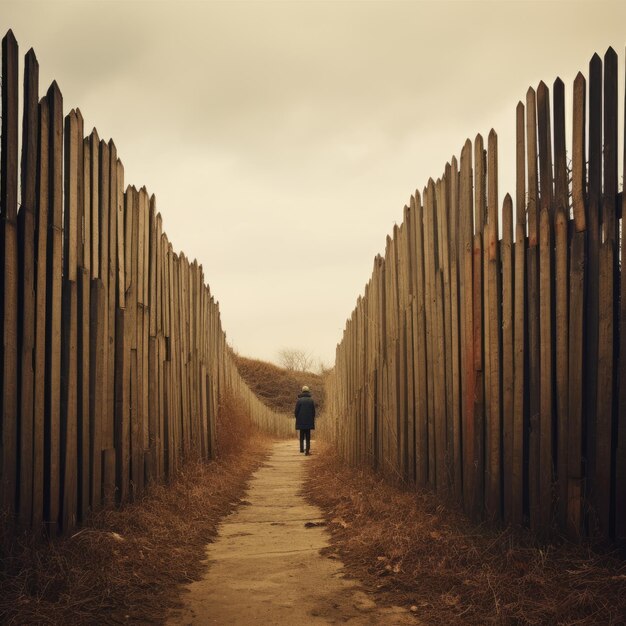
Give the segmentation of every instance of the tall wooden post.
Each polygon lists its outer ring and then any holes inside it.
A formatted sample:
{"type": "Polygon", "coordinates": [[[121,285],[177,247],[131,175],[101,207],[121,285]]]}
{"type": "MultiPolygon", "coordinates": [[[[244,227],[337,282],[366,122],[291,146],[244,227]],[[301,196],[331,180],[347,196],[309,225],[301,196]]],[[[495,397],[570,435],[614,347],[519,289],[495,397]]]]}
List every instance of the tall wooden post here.
{"type": "Polygon", "coordinates": [[[0,168],[0,306],[0,417],[1,432],[0,445],[0,506],[11,516],[15,510],[16,497],[17,465],[18,381],[18,250],[17,227],[18,161],[18,45],[10,29],[2,40],[2,110],[0,168]]]}

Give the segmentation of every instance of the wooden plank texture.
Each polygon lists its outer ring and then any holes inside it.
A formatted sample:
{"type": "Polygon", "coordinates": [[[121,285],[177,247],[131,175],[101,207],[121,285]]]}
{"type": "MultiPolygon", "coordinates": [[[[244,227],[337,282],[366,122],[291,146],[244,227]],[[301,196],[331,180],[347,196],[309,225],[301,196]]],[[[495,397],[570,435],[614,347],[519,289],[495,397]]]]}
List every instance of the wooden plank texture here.
{"type": "Polygon", "coordinates": [[[33,401],[34,422],[33,427],[33,482],[32,527],[39,532],[43,521],[44,510],[44,441],[46,400],[46,336],[47,318],[46,314],[47,298],[47,266],[49,170],[49,109],[48,100],[44,96],[39,104],[38,163],[37,186],[37,196],[35,212],[35,278],[36,282],[35,305],[34,396],[33,401]]]}
{"type": "Polygon", "coordinates": [[[568,369],[569,381],[568,415],[567,490],[567,530],[569,537],[578,538],[583,530],[583,445],[584,334],[585,268],[585,232],[575,232],[571,237],[569,268],[569,365],[568,369]]]}
{"type": "Polygon", "coordinates": [[[516,111],[516,218],[515,225],[526,225],[526,147],[525,136],[525,109],[524,104],[520,101],[517,106],[516,111]]]}
{"type": "Polygon", "coordinates": [[[516,525],[521,525],[523,521],[524,503],[524,492],[525,422],[527,402],[526,386],[527,384],[526,355],[527,338],[526,333],[526,247],[525,224],[517,224],[516,231],[514,266],[515,277],[514,282],[514,385],[513,412],[513,431],[512,440],[510,522],[516,525]]]}
{"type": "Polygon", "coordinates": [[[527,152],[527,178],[528,182],[527,201],[528,232],[529,244],[530,248],[538,244],[538,227],[539,223],[538,200],[538,172],[537,121],[536,94],[533,88],[529,88],[526,95],[526,130],[527,152]]]}
{"type": "Polygon", "coordinates": [[[557,452],[558,506],[558,520],[561,528],[565,529],[567,522],[567,501],[568,435],[569,395],[569,310],[568,299],[569,295],[568,274],[568,245],[567,218],[563,209],[558,209],[555,218],[555,285],[556,297],[555,302],[556,312],[555,316],[556,324],[556,390],[557,452]]]}
{"type": "Polygon", "coordinates": [[[77,453],[78,503],[78,513],[79,519],[84,519],[89,508],[90,500],[90,383],[89,375],[90,369],[90,282],[89,269],[79,266],[77,274],[77,314],[78,318],[77,339],[77,425],[78,447],[77,453]]]}
{"type": "Polygon", "coordinates": [[[513,205],[511,196],[506,194],[503,205],[502,220],[503,233],[500,245],[501,267],[501,288],[502,306],[501,310],[502,346],[501,356],[502,364],[501,380],[502,392],[502,474],[503,513],[505,522],[510,522],[513,505],[513,473],[514,427],[514,382],[515,378],[514,361],[514,296],[513,249],[513,205]]]}
{"type": "Polygon", "coordinates": [[[115,443],[116,465],[116,483],[118,491],[117,496],[118,501],[123,502],[129,500],[130,486],[130,456],[131,452],[130,429],[131,408],[130,401],[130,389],[131,385],[130,372],[130,330],[127,321],[127,311],[118,307],[116,311],[115,377],[115,443]]]}
{"type": "Polygon", "coordinates": [[[18,45],[10,29],[2,40],[2,113],[0,163],[0,277],[0,329],[1,333],[0,352],[0,423],[1,427],[0,450],[0,507],[11,516],[15,512],[17,480],[18,368],[18,252],[17,229],[18,161],[18,45]]]}
{"type": "Polygon", "coordinates": [[[46,516],[50,535],[56,534],[59,511],[60,485],[60,403],[61,381],[61,326],[63,219],[63,129],[62,96],[56,83],[52,83],[47,94],[50,111],[49,136],[49,197],[47,261],[47,318],[46,341],[47,346],[46,359],[46,415],[45,444],[48,450],[45,472],[46,478],[46,516]]]}
{"type": "Polygon", "coordinates": [[[75,281],[64,280],[62,310],[61,395],[61,495],[62,507],[61,524],[63,531],[68,531],[76,525],[77,517],[78,491],[78,454],[77,355],[77,287],[75,281]]]}
{"type": "Polygon", "coordinates": [[[32,48],[26,55],[24,73],[24,95],[22,133],[21,172],[21,205],[18,215],[18,264],[21,269],[18,287],[18,344],[19,348],[18,371],[19,423],[18,427],[19,439],[18,513],[21,527],[31,526],[33,503],[34,435],[34,395],[35,303],[35,216],[38,140],[38,64],[32,48]]]}
{"type": "MultiPolygon", "coordinates": [[[[588,183],[586,220],[587,230],[587,263],[585,315],[585,362],[590,364],[597,363],[598,355],[599,303],[599,262],[602,153],[602,61],[597,54],[592,57],[589,67],[588,183]]],[[[597,368],[591,365],[585,368],[584,378],[583,413],[585,417],[586,449],[586,497],[590,505],[593,505],[595,490],[597,390],[598,380],[597,368]]]]}
{"type": "MultiPolygon", "coordinates": [[[[370,278],[347,319],[327,386],[328,423],[321,421],[319,434],[335,440],[339,451],[351,465],[366,464],[387,476],[453,496],[474,521],[492,520],[528,526],[544,539],[555,529],[577,539],[585,535],[626,542],[626,386],[626,279],[621,267],[625,200],[618,174],[618,61],[611,47],[602,58],[595,54],[589,65],[589,86],[580,72],[573,82],[571,128],[566,117],[566,85],[557,77],[551,96],[545,82],[530,90],[515,110],[515,150],[502,161],[515,166],[515,207],[508,193],[499,207],[497,134],[465,141],[459,162],[453,157],[439,179],[429,179],[422,194],[414,193],[374,263],[370,278]]],[[[152,480],[173,480],[184,463],[216,456],[216,425],[227,391],[236,395],[255,423],[277,435],[276,416],[259,402],[240,375],[222,326],[219,305],[205,281],[203,266],[172,246],[148,189],[124,186],[124,169],[113,140],[102,141],[95,129],[85,138],[82,112],[72,109],[64,119],[62,94],[55,82],[39,102],[37,58],[31,49],[25,57],[23,95],[19,92],[18,44],[10,30],[2,41],[2,87],[0,173],[0,504],[10,527],[68,531],[102,507],[139,499],[152,480]],[[22,131],[18,132],[20,96],[23,102],[22,131]]]]}
{"type": "Polygon", "coordinates": [[[461,407],[462,403],[460,349],[462,338],[460,334],[460,322],[459,299],[460,295],[459,276],[460,265],[459,260],[459,176],[457,160],[454,156],[451,161],[450,182],[450,291],[451,315],[451,374],[450,385],[452,389],[452,404],[449,417],[452,421],[453,453],[453,481],[455,498],[460,502],[462,498],[462,474],[463,468],[462,445],[462,422],[461,407]]]}
{"type": "Polygon", "coordinates": [[[552,524],[553,505],[552,491],[554,471],[553,450],[553,394],[554,364],[552,338],[552,322],[551,273],[551,238],[550,215],[548,208],[542,208],[540,215],[540,242],[539,297],[540,319],[539,323],[540,335],[540,368],[541,380],[540,384],[539,445],[539,517],[542,528],[547,530],[552,524]]]}
{"type": "Polygon", "coordinates": [[[124,167],[118,158],[115,165],[116,167],[116,258],[115,262],[116,276],[116,287],[117,307],[120,309],[125,309],[126,276],[125,261],[126,255],[125,236],[126,232],[125,215],[124,180],[124,167]]]}
{"type": "Polygon", "coordinates": [[[426,323],[425,316],[424,253],[423,210],[419,192],[415,193],[415,203],[416,279],[415,315],[416,319],[415,347],[414,352],[416,356],[415,370],[416,380],[415,384],[416,394],[416,484],[422,486],[426,485],[428,473],[428,431],[427,374],[426,323]]]}
{"type": "Polygon", "coordinates": [[[585,135],[586,115],[586,79],[580,71],[575,78],[573,90],[573,118],[572,141],[572,200],[575,226],[577,233],[586,230],[585,194],[586,190],[586,139],[585,135]]]}
{"type": "Polygon", "coordinates": [[[463,498],[465,512],[473,511],[474,502],[475,476],[473,463],[474,459],[474,443],[475,437],[474,406],[475,370],[473,305],[474,281],[473,270],[474,266],[472,180],[471,142],[467,140],[462,150],[460,164],[460,193],[459,204],[460,246],[462,269],[460,285],[461,292],[460,296],[461,332],[462,337],[461,350],[461,364],[463,372],[462,388],[463,392],[462,408],[463,472],[463,498]]]}
{"type": "Polygon", "coordinates": [[[62,527],[65,532],[74,527],[77,521],[78,503],[78,385],[77,362],[78,326],[77,291],[78,209],[78,120],[73,109],[65,118],[64,149],[65,164],[64,171],[64,181],[63,260],[61,364],[61,459],[62,527]]]}
{"type": "Polygon", "coordinates": [[[483,252],[482,237],[481,233],[475,233],[473,241],[473,348],[474,390],[471,396],[473,403],[473,439],[471,463],[473,498],[471,506],[471,515],[474,520],[481,520],[484,514],[485,464],[485,398],[484,375],[483,366],[484,362],[483,345],[483,329],[482,325],[483,315],[483,252]]]}
{"type": "Polygon", "coordinates": [[[527,282],[528,356],[528,484],[529,518],[531,528],[536,528],[539,522],[539,504],[540,500],[539,485],[539,434],[539,394],[540,372],[539,327],[539,262],[537,245],[539,236],[538,181],[536,95],[533,89],[529,88],[526,98],[527,168],[528,186],[527,211],[528,217],[527,282]]]}
{"type": "Polygon", "coordinates": [[[502,325],[501,302],[502,298],[500,256],[498,237],[499,233],[498,173],[497,156],[497,135],[492,128],[488,138],[488,190],[487,205],[489,229],[486,233],[488,246],[486,250],[487,258],[486,272],[487,292],[488,296],[485,300],[485,350],[487,358],[485,384],[487,405],[488,407],[486,429],[486,491],[485,506],[488,517],[492,519],[500,519],[502,506],[501,489],[502,455],[502,388],[501,365],[502,354],[501,337],[502,325]]]}
{"type": "Polygon", "coordinates": [[[91,235],[90,239],[91,255],[91,278],[101,277],[100,270],[100,212],[99,208],[100,198],[100,140],[95,127],[89,137],[89,159],[90,173],[89,177],[90,203],[90,213],[91,235]]]}
{"type": "Polygon", "coordinates": [[[488,518],[493,520],[500,519],[502,506],[501,493],[501,483],[502,461],[501,451],[502,441],[502,384],[500,367],[502,355],[501,338],[502,319],[501,312],[501,273],[499,249],[497,238],[497,221],[495,220],[488,225],[487,233],[488,249],[488,263],[489,299],[485,305],[485,314],[489,319],[489,331],[490,335],[489,352],[486,356],[488,360],[486,364],[490,372],[489,388],[486,386],[486,397],[489,393],[489,407],[488,421],[486,425],[485,509],[488,518]]]}
{"type": "MultiPolygon", "coordinates": [[[[115,459],[114,447],[115,443],[115,335],[117,292],[117,198],[117,151],[114,143],[111,139],[108,144],[108,191],[106,195],[108,202],[108,208],[106,212],[107,222],[104,222],[104,227],[108,232],[108,250],[104,256],[107,261],[106,267],[107,277],[106,281],[107,291],[107,335],[105,340],[106,362],[106,411],[103,434],[103,449],[113,449],[113,459],[115,459]]],[[[113,484],[115,481],[115,468],[113,468],[113,484]]]]}
{"type": "Polygon", "coordinates": [[[611,480],[613,456],[612,443],[613,415],[613,389],[614,365],[613,353],[614,341],[613,333],[614,323],[613,301],[614,287],[614,272],[613,243],[610,239],[601,244],[599,259],[599,293],[598,374],[596,437],[596,454],[594,492],[599,531],[603,536],[608,537],[611,530],[611,480]]]}
{"type": "Polygon", "coordinates": [[[91,489],[90,498],[92,510],[96,510],[100,508],[102,501],[102,464],[101,460],[102,448],[102,426],[104,406],[104,390],[103,381],[105,364],[104,355],[105,320],[105,296],[104,285],[100,279],[92,279],[91,283],[90,304],[90,361],[89,378],[90,400],[90,446],[91,468],[91,489]]]}
{"type": "MultiPolygon", "coordinates": [[[[615,470],[615,540],[621,543],[626,540],[626,498],[621,494],[626,494],[626,367],[620,365],[618,376],[618,406],[616,420],[617,437],[615,455],[616,453],[615,470]]],[[[619,308],[619,353],[622,363],[626,352],[626,296],[626,272],[620,263],[619,282],[620,293],[619,308]]],[[[625,233],[623,216],[626,216],[626,195],[622,191],[621,210],[622,217],[621,226],[621,239],[623,247],[625,233]]],[[[622,164],[622,181],[626,175],[626,155],[623,155],[622,164]]],[[[626,106],[624,107],[624,115],[626,120],[626,106]]]]}

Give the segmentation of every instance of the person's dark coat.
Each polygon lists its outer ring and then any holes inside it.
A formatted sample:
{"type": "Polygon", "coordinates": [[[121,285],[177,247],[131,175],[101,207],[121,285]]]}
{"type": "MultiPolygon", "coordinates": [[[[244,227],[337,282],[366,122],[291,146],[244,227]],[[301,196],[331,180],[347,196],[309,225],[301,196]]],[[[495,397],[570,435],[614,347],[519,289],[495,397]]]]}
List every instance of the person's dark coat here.
{"type": "Polygon", "coordinates": [[[303,392],[298,395],[298,397],[295,408],[296,425],[295,426],[296,430],[315,429],[315,404],[310,392],[303,392]]]}

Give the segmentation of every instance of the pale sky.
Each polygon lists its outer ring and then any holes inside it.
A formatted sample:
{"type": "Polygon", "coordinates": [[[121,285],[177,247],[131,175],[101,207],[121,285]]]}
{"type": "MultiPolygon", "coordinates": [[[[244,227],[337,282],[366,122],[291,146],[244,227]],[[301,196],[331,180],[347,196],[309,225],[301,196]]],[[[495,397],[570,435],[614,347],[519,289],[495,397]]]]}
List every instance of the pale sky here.
{"type": "Polygon", "coordinates": [[[22,56],[33,46],[40,62],[40,92],[55,78],[63,92],[65,109],[81,107],[87,132],[96,125],[101,138],[113,138],[125,168],[126,181],[155,193],[166,231],[175,248],[199,260],[220,307],[229,342],[242,355],[276,361],[280,348],[301,348],[331,366],[345,322],[370,275],[375,254],[384,252],[385,242],[411,193],[442,173],[446,161],[459,152],[466,138],[495,129],[499,136],[500,200],[508,190],[513,195],[515,108],[529,86],[562,77],[569,99],[574,74],[587,71],[589,58],[613,45],[620,57],[620,100],[623,96],[626,1],[599,1],[319,2],[97,1],[37,2],[0,0],[0,31],[13,28],[22,56]]]}

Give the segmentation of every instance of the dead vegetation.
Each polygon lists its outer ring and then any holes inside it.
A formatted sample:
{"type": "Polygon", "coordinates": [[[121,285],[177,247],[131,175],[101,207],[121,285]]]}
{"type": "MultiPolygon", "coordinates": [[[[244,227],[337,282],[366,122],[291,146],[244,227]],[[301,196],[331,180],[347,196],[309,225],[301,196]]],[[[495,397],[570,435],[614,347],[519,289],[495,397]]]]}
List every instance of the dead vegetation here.
{"type": "Polygon", "coordinates": [[[587,545],[576,545],[563,540],[557,545],[541,546],[528,533],[518,530],[499,530],[470,524],[464,514],[452,506],[445,506],[431,493],[390,485],[369,470],[349,468],[328,448],[311,460],[306,489],[312,502],[323,508],[332,539],[330,553],[334,553],[345,562],[349,571],[386,602],[412,607],[420,624],[621,624],[626,623],[626,563],[615,555],[587,545]]]}
{"type": "Polygon", "coordinates": [[[251,472],[261,464],[269,441],[252,429],[246,416],[232,398],[226,398],[218,425],[219,459],[206,463],[188,463],[171,485],[153,485],[142,500],[119,509],[97,512],[78,532],[50,543],[26,534],[11,538],[3,535],[0,566],[0,624],[86,624],[161,623],[170,607],[177,606],[181,586],[200,577],[207,565],[203,562],[205,545],[214,538],[219,520],[238,505],[251,472]]]}
{"type": "Polygon", "coordinates": [[[323,376],[309,372],[302,372],[285,369],[268,362],[246,358],[235,354],[233,355],[237,367],[242,377],[252,390],[267,406],[276,411],[291,413],[294,409],[297,396],[303,385],[309,386],[319,411],[323,410],[324,400],[324,381],[323,376]]]}

